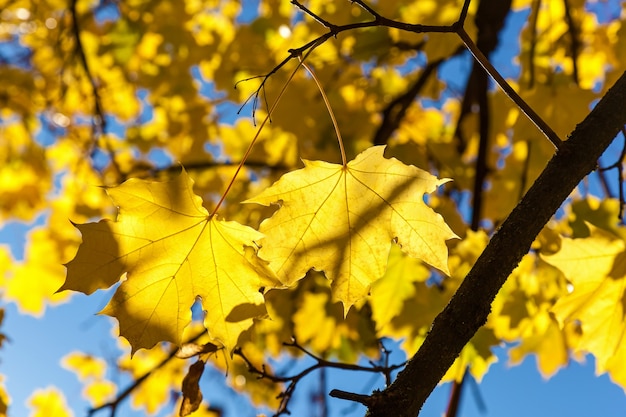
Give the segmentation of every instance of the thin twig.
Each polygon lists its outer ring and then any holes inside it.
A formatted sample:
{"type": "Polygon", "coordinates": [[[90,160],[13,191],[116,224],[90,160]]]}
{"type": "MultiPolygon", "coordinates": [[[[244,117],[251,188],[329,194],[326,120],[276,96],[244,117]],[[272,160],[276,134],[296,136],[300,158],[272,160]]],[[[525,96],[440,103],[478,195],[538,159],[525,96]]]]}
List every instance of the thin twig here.
{"type": "Polygon", "coordinates": [[[448,25],[432,25],[412,24],[394,20],[383,17],[361,1],[354,0],[353,3],[357,4],[374,16],[374,20],[363,22],[352,23],[343,25],[333,25],[306,8],[296,1],[294,4],[300,8],[317,21],[329,28],[329,31],[299,47],[288,50],[289,55],[285,58],[270,71],[266,74],[247,78],[239,81],[235,84],[235,89],[239,83],[261,78],[263,79],[256,91],[244,102],[239,111],[252,99],[254,104],[253,113],[253,117],[260,91],[264,88],[267,81],[272,75],[276,73],[291,60],[310,53],[316,48],[324,43],[331,38],[335,37],[342,32],[373,27],[384,27],[395,28],[404,31],[415,33],[456,33],[458,28],[458,22],[448,25]]]}
{"type": "MultiPolygon", "coordinates": [[[[267,379],[273,382],[280,383],[286,383],[287,387],[279,396],[281,401],[274,417],[284,414],[289,414],[288,405],[298,382],[306,376],[317,369],[328,368],[355,371],[360,371],[383,374],[388,382],[392,372],[405,366],[405,363],[393,365],[388,365],[388,355],[386,358],[385,365],[377,365],[370,362],[370,366],[366,366],[329,361],[321,357],[314,354],[298,343],[295,338],[290,342],[283,343],[284,346],[296,349],[308,356],[316,362],[314,364],[293,375],[283,376],[276,375],[267,371],[264,364],[260,369],[253,364],[246,356],[240,348],[235,349],[234,354],[242,358],[246,364],[250,373],[255,374],[262,379],[267,379]]],[[[358,393],[353,395],[359,396],[358,393]]],[[[335,390],[331,391],[331,395],[335,390]]]]}
{"type": "Polygon", "coordinates": [[[383,145],[387,143],[392,134],[399,126],[409,108],[414,102],[418,94],[423,88],[430,77],[437,69],[441,64],[451,57],[456,55],[465,49],[461,47],[449,57],[430,62],[425,66],[412,86],[405,92],[401,95],[397,97],[388,104],[382,112],[383,119],[374,136],[373,145],[383,145]]]}
{"type": "Polygon", "coordinates": [[[332,30],[337,27],[333,24],[322,18],[308,9],[307,7],[302,4],[297,0],[291,0],[291,3],[307,14],[319,23],[324,26],[332,30]]]}
{"type": "Polygon", "coordinates": [[[302,56],[305,52],[309,53],[332,37],[336,37],[340,33],[352,30],[375,27],[384,27],[395,28],[403,31],[415,33],[455,33],[459,36],[466,47],[478,62],[508,96],[551,142],[558,150],[563,142],[554,131],[514,90],[499,73],[477,46],[465,30],[463,26],[469,8],[470,0],[465,0],[460,13],[459,19],[451,25],[430,25],[414,24],[393,20],[382,16],[361,0],[351,0],[373,16],[374,20],[343,25],[334,25],[326,21],[307,8],[301,5],[298,1],[294,3],[309,15],[327,27],[329,31],[301,46],[288,51],[290,55],[265,75],[252,78],[264,78],[259,87],[253,95],[256,104],[259,92],[263,89],[268,78],[276,72],[292,59],[302,56]]]}
{"type": "Polygon", "coordinates": [[[349,0],[353,3],[356,4],[373,16],[375,19],[380,17],[380,15],[373,9],[363,1],[361,0],[349,0]]]}
{"type": "MultiPolygon", "coordinates": [[[[115,417],[119,405],[131,394],[155,371],[161,368],[167,364],[173,359],[176,358],[176,354],[180,348],[176,347],[170,351],[169,355],[143,375],[136,379],[113,400],[109,402],[96,407],[92,408],[87,411],[87,417],[91,416],[98,412],[106,409],[110,409],[110,417],[115,417]]],[[[187,343],[192,343],[196,341],[206,333],[206,329],[187,341],[187,343]]]]}
{"type": "Polygon", "coordinates": [[[463,42],[474,57],[505,93],[535,125],[558,150],[562,146],[562,141],[550,126],[524,101],[506,81],[484,55],[476,46],[472,39],[462,27],[457,33],[463,42]]]}
{"type": "Polygon", "coordinates": [[[459,18],[457,22],[457,26],[462,27],[464,26],[465,21],[467,17],[469,7],[471,0],[465,0],[460,13],[459,18]]]}
{"type": "Polygon", "coordinates": [[[573,77],[576,84],[579,85],[579,81],[578,61],[580,46],[579,32],[574,21],[571,11],[570,5],[568,0],[563,0],[564,7],[565,17],[568,27],[568,31],[570,38],[572,59],[573,77]]]}
{"type": "Polygon", "coordinates": [[[618,214],[618,218],[623,221],[623,213],[625,202],[623,183],[624,183],[623,167],[626,156],[626,127],[622,127],[621,132],[624,138],[624,141],[621,152],[617,160],[612,164],[607,167],[599,168],[599,174],[603,184],[604,184],[608,194],[610,195],[610,191],[605,183],[605,179],[603,175],[605,171],[611,170],[615,170],[617,174],[618,194],[620,205],[620,209],[618,214]]]}
{"type": "Polygon", "coordinates": [[[541,6],[541,0],[533,0],[531,7],[529,26],[529,29],[531,32],[529,55],[529,60],[528,64],[529,68],[529,83],[528,87],[531,88],[534,86],[535,78],[535,70],[534,59],[536,50],[537,34],[537,25],[539,13],[541,6]]]}
{"type": "Polygon", "coordinates": [[[80,35],[79,18],[77,8],[77,0],[71,0],[69,7],[72,22],[71,27],[71,31],[75,40],[75,52],[78,56],[81,65],[89,82],[94,100],[94,114],[92,118],[92,131],[93,141],[90,153],[92,157],[97,145],[98,140],[104,140],[104,148],[109,155],[111,166],[115,171],[120,182],[124,180],[125,176],[115,159],[115,153],[107,140],[103,137],[107,131],[107,124],[104,110],[97,83],[87,59],[82,41],[80,35]]]}
{"type": "Polygon", "coordinates": [[[76,52],[90,84],[94,100],[94,110],[95,114],[92,120],[92,125],[94,130],[99,130],[101,134],[106,132],[106,122],[100,96],[98,91],[98,87],[95,79],[92,73],[88,62],[86,56],[80,35],[79,21],[77,9],[77,0],[71,0],[69,10],[71,15],[72,21],[71,29],[75,40],[76,48],[76,52]]]}

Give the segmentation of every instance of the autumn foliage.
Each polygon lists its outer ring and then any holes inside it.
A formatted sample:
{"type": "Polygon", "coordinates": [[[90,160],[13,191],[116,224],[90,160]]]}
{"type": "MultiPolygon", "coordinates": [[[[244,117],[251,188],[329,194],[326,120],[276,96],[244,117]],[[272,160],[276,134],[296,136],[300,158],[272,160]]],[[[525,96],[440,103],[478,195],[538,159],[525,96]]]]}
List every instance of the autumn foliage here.
{"type": "MultiPolygon", "coordinates": [[[[421,347],[439,313],[444,309],[505,220],[597,102],[620,90],[626,63],[626,2],[449,0],[311,1],[261,0],[257,6],[230,0],[69,1],[0,0],[0,218],[5,221],[39,222],[30,230],[23,260],[1,245],[2,297],[25,313],[40,316],[78,291],[85,294],[116,287],[103,313],[115,319],[125,354],[115,360],[115,368],[133,379],[130,388],[114,384],[104,360],[88,352],[68,352],[61,365],[77,374],[94,415],[115,408],[130,397],[131,406],[152,414],[168,408],[181,415],[214,416],[220,413],[203,399],[201,379],[208,366],[221,371],[226,382],[258,406],[283,415],[302,375],[280,376],[268,363],[280,357],[312,358],[317,366],[380,373],[387,388],[403,365],[362,365],[362,358],[384,362],[384,341],[394,340],[410,359],[421,347]],[[520,30],[505,38],[505,24],[520,30]]],[[[540,374],[548,378],[573,359],[592,353],[601,372],[626,389],[625,338],[626,229],[623,223],[623,161],[626,154],[626,114],[617,106],[611,138],[620,137],[596,163],[598,169],[570,193],[558,212],[542,228],[504,284],[491,289],[497,296],[480,307],[491,311],[437,381],[461,383],[467,373],[480,381],[496,358],[491,349],[506,342],[512,364],[536,354],[540,374]]],[[[34,391],[29,404],[35,415],[70,416],[62,392],[53,387],[34,391]]],[[[333,396],[366,404],[375,416],[378,397],[333,391],[333,396]]],[[[0,390],[0,416],[6,416],[10,393],[0,390]]]]}

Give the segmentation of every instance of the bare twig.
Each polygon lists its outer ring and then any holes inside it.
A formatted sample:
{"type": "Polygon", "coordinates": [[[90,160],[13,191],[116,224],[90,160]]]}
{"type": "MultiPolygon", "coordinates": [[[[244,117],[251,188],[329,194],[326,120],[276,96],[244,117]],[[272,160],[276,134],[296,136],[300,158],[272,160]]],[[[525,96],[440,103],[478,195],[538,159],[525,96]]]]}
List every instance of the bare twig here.
{"type": "MultiPolygon", "coordinates": [[[[300,351],[315,361],[314,364],[293,375],[283,376],[276,375],[267,371],[264,364],[259,369],[248,359],[240,348],[235,349],[234,354],[242,358],[251,373],[258,375],[259,378],[266,379],[278,383],[286,383],[287,387],[280,395],[280,403],[278,409],[274,415],[276,417],[285,414],[289,414],[288,405],[298,382],[302,380],[307,375],[318,369],[326,369],[330,368],[337,369],[355,371],[361,371],[375,373],[379,373],[385,376],[386,381],[390,381],[392,372],[403,367],[405,363],[393,365],[388,365],[388,356],[389,352],[386,349],[382,350],[385,357],[385,361],[384,365],[376,365],[370,361],[370,366],[366,366],[329,361],[321,357],[314,354],[298,343],[295,338],[290,342],[283,343],[284,346],[293,348],[300,351]]],[[[337,396],[332,394],[337,390],[332,390],[330,396],[337,396]]],[[[358,397],[365,397],[358,394],[352,394],[358,397]]]]}
{"type": "Polygon", "coordinates": [[[295,0],[291,2],[308,15],[329,29],[329,31],[308,42],[300,47],[288,50],[289,55],[266,74],[248,78],[238,81],[235,85],[235,89],[239,83],[261,78],[262,80],[256,91],[245,101],[240,110],[251,100],[253,100],[253,118],[260,91],[263,90],[267,81],[272,75],[276,73],[291,60],[310,54],[316,48],[332,38],[343,32],[360,29],[376,27],[387,27],[394,28],[413,33],[455,33],[460,25],[458,21],[450,25],[432,25],[412,24],[386,18],[382,16],[362,1],[354,0],[352,2],[358,5],[371,14],[375,18],[370,21],[353,23],[342,25],[335,25],[328,22],[295,0]]]}
{"type": "Polygon", "coordinates": [[[620,204],[620,208],[618,216],[620,220],[623,220],[623,211],[625,202],[624,198],[624,176],[623,172],[624,162],[626,158],[626,127],[622,127],[621,131],[624,141],[621,152],[617,160],[612,164],[606,167],[599,168],[600,179],[601,179],[606,189],[607,192],[610,196],[610,191],[608,187],[605,183],[603,173],[610,170],[615,170],[617,175],[618,192],[618,196],[620,204]]]}
{"type": "Polygon", "coordinates": [[[534,86],[535,78],[535,68],[534,61],[536,49],[537,33],[537,25],[539,13],[541,6],[541,0],[533,0],[531,7],[530,17],[528,30],[531,30],[530,36],[531,36],[530,40],[529,59],[528,63],[529,69],[529,74],[528,87],[531,88],[534,86]]]}
{"type": "Polygon", "coordinates": [[[342,25],[335,25],[322,18],[296,0],[291,2],[308,15],[328,28],[328,32],[297,48],[288,50],[289,55],[269,72],[267,74],[242,80],[237,83],[256,78],[263,79],[256,91],[246,102],[253,98],[254,103],[253,116],[259,94],[263,90],[268,79],[292,59],[300,57],[305,53],[309,54],[316,48],[331,38],[342,32],[373,27],[384,27],[393,28],[412,33],[456,33],[460,38],[465,46],[472,54],[476,60],[508,96],[551,142],[558,149],[563,142],[554,131],[519,95],[505,80],[476,45],[464,29],[463,25],[467,16],[470,0],[465,0],[457,21],[449,25],[430,25],[414,24],[398,21],[384,17],[361,0],[350,0],[372,15],[373,20],[342,25]]]}
{"type": "MultiPolygon", "coordinates": [[[[401,95],[397,97],[388,104],[382,112],[383,119],[379,127],[374,136],[373,141],[374,145],[382,145],[386,144],[393,133],[399,126],[407,111],[430,77],[436,70],[446,59],[440,59],[428,63],[424,68],[418,77],[409,89],[401,95]]],[[[454,56],[464,49],[461,48],[453,54],[454,56]]]]}
{"type": "Polygon", "coordinates": [[[330,29],[331,31],[335,29],[337,26],[327,21],[311,11],[297,0],[291,0],[291,3],[307,14],[319,23],[324,26],[330,29]]]}
{"type": "Polygon", "coordinates": [[[102,105],[95,78],[93,75],[88,62],[86,56],[80,35],[79,20],[78,14],[76,9],[78,0],[71,0],[69,9],[72,20],[72,24],[71,28],[75,41],[76,48],[75,49],[81,64],[89,81],[94,99],[94,110],[95,114],[92,120],[92,124],[94,131],[99,131],[99,133],[106,133],[106,122],[102,105]]]}
{"type": "Polygon", "coordinates": [[[569,0],[563,0],[564,7],[565,17],[568,27],[568,31],[570,38],[570,48],[572,56],[572,60],[573,76],[574,80],[577,85],[579,84],[578,59],[580,49],[580,45],[579,32],[575,22],[574,21],[571,10],[569,0]]]}
{"type": "Polygon", "coordinates": [[[94,114],[92,118],[92,133],[93,139],[90,153],[92,157],[97,147],[98,139],[104,139],[104,148],[109,155],[111,167],[113,168],[120,182],[124,180],[126,176],[122,171],[115,158],[115,153],[106,139],[101,138],[107,131],[107,124],[104,110],[97,83],[87,59],[82,41],[80,35],[79,18],[77,10],[77,0],[71,0],[69,8],[72,22],[71,27],[71,31],[75,40],[75,52],[78,56],[81,65],[89,82],[94,102],[94,114]]]}
{"type": "MultiPolygon", "coordinates": [[[[167,364],[173,359],[175,358],[178,351],[178,347],[174,347],[167,356],[150,370],[138,378],[111,401],[96,407],[92,408],[87,411],[87,417],[90,417],[96,413],[108,409],[110,410],[109,417],[115,417],[119,406],[129,396],[155,371],[161,368],[167,364]]],[[[186,342],[187,343],[191,343],[196,341],[206,333],[206,329],[186,342]]]]}
{"type": "Polygon", "coordinates": [[[460,27],[458,34],[468,49],[474,57],[496,82],[505,93],[550,141],[557,149],[561,147],[562,141],[550,126],[528,105],[506,81],[484,55],[476,46],[465,30],[460,27]]]}

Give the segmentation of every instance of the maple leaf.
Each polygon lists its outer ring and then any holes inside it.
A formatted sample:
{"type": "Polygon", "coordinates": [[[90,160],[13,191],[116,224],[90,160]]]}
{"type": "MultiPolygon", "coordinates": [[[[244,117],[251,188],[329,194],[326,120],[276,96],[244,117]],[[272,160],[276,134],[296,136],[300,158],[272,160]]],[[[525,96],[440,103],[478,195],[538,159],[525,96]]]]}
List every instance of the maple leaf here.
{"type": "Polygon", "coordinates": [[[598,374],[608,371],[614,381],[626,388],[626,370],[623,365],[626,354],[626,246],[623,240],[608,232],[589,225],[591,232],[590,237],[578,239],[563,238],[561,250],[553,255],[543,255],[544,260],[560,269],[573,286],[573,291],[559,299],[552,310],[561,324],[578,321],[582,324],[582,331],[577,348],[595,354],[598,374]]]}
{"type": "Polygon", "coordinates": [[[191,321],[191,307],[198,297],[206,311],[205,324],[213,338],[219,340],[228,348],[233,348],[240,333],[252,325],[252,318],[264,314],[263,297],[259,289],[277,282],[273,274],[256,255],[252,245],[263,236],[254,229],[232,222],[227,222],[209,216],[200,198],[193,193],[191,180],[184,170],[179,177],[167,182],[151,182],[133,179],[107,191],[120,208],[117,221],[102,220],[96,223],[77,225],[83,236],[83,241],[74,259],[67,264],[67,279],[59,291],[69,289],[89,294],[97,289],[110,287],[126,272],[126,277],[102,313],[116,317],[120,324],[120,334],[130,341],[133,353],[140,348],[149,348],[161,341],[169,341],[180,345],[183,330],[191,321]]]}
{"type": "Polygon", "coordinates": [[[259,255],[268,261],[283,283],[289,285],[300,279],[312,268],[324,272],[332,282],[333,295],[348,308],[367,294],[371,283],[383,276],[392,242],[397,239],[404,252],[427,263],[448,274],[446,240],[457,237],[440,216],[424,203],[423,196],[449,180],[441,180],[417,167],[406,165],[394,158],[386,159],[383,155],[385,146],[376,146],[366,150],[345,166],[319,161],[304,161],[304,168],[284,175],[280,180],[256,197],[246,201],[262,204],[280,203],[279,211],[261,224],[260,230],[265,236],[259,255]]]}

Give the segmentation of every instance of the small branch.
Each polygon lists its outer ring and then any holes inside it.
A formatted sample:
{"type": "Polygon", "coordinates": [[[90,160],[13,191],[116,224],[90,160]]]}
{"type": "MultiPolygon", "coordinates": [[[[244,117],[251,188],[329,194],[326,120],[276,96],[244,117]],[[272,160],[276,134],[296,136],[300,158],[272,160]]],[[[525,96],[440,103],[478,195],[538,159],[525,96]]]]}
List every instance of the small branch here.
{"type": "Polygon", "coordinates": [[[388,351],[383,347],[386,357],[384,366],[377,365],[370,363],[370,366],[364,366],[345,363],[332,362],[316,355],[309,351],[297,342],[294,337],[291,342],[287,342],[283,343],[284,346],[296,349],[315,360],[316,363],[293,375],[287,376],[280,376],[267,372],[263,364],[260,369],[253,364],[245,355],[240,348],[234,350],[234,354],[242,358],[246,364],[250,373],[255,374],[262,379],[267,379],[273,382],[280,383],[288,383],[286,388],[279,397],[281,399],[278,410],[274,415],[274,417],[289,413],[287,406],[299,381],[312,372],[318,369],[329,368],[377,373],[382,373],[385,377],[386,381],[390,381],[390,373],[405,366],[405,363],[390,366],[387,364],[388,360],[388,351]]]}
{"type": "Polygon", "coordinates": [[[75,40],[75,52],[78,56],[81,65],[89,82],[94,100],[94,115],[92,118],[92,132],[93,140],[90,152],[92,157],[97,145],[98,139],[105,140],[103,147],[109,155],[111,166],[117,175],[119,182],[122,182],[126,177],[117,163],[115,159],[115,153],[106,139],[101,138],[107,131],[107,125],[104,111],[96,80],[88,62],[80,35],[79,18],[77,10],[77,0],[71,0],[69,7],[72,23],[70,28],[75,40]]]}
{"type": "Polygon", "coordinates": [[[473,190],[472,215],[470,228],[475,231],[479,229],[483,208],[483,193],[485,185],[490,169],[487,163],[487,157],[490,150],[489,143],[490,111],[488,103],[488,81],[487,74],[483,71],[476,72],[477,103],[479,107],[479,145],[477,155],[473,190]]]}
{"type": "Polygon", "coordinates": [[[477,47],[464,29],[461,27],[457,33],[463,42],[474,57],[487,72],[496,82],[505,93],[522,111],[548,139],[557,149],[560,148],[563,142],[554,131],[514,90],[499,73],[482,52],[477,47]]]}
{"type": "Polygon", "coordinates": [[[598,172],[606,193],[611,197],[611,193],[604,175],[606,171],[614,169],[617,173],[618,195],[620,207],[618,218],[623,221],[623,211],[625,202],[624,191],[624,180],[623,169],[624,161],[626,158],[626,127],[622,127],[621,131],[624,141],[620,155],[616,161],[616,162],[606,167],[599,168],[598,172]]]}
{"type": "MultiPolygon", "coordinates": [[[[324,43],[331,38],[335,37],[342,32],[373,27],[384,27],[395,28],[404,31],[415,33],[456,33],[459,26],[459,20],[451,25],[432,25],[412,24],[386,18],[382,16],[362,1],[358,0],[350,0],[354,3],[360,6],[374,17],[374,20],[363,22],[352,23],[343,25],[335,25],[322,18],[304,6],[298,0],[292,0],[292,4],[329,29],[327,33],[323,34],[301,46],[300,47],[288,50],[289,55],[273,68],[271,71],[264,75],[255,76],[238,81],[235,85],[235,89],[239,83],[261,78],[263,79],[256,91],[244,102],[239,111],[252,99],[253,101],[253,118],[261,89],[263,90],[268,79],[286,65],[290,60],[308,55],[316,48],[324,43]]],[[[467,5],[470,2],[466,0],[467,5]]]]}
{"type": "Polygon", "coordinates": [[[76,53],[77,53],[82,66],[89,81],[94,99],[95,115],[93,119],[92,124],[94,130],[98,129],[102,133],[106,133],[106,122],[100,96],[99,97],[98,88],[95,79],[90,69],[86,56],[80,35],[79,21],[77,9],[76,10],[78,0],[71,0],[69,9],[72,20],[72,24],[71,28],[76,44],[76,53]]]}
{"type": "Polygon", "coordinates": [[[549,125],[522,99],[504,79],[472,40],[463,27],[471,0],[464,1],[458,20],[450,25],[430,25],[412,24],[385,18],[370,7],[361,0],[351,0],[373,16],[374,20],[343,25],[335,25],[326,21],[295,0],[291,2],[330,30],[326,33],[321,35],[302,46],[288,51],[290,55],[277,65],[266,75],[249,78],[240,82],[256,78],[264,78],[259,87],[246,103],[253,97],[255,104],[258,100],[259,92],[263,89],[268,78],[280,69],[293,58],[300,58],[305,52],[308,54],[332,37],[336,37],[340,32],[382,26],[414,33],[456,33],[474,57],[507,95],[553,144],[557,149],[561,146],[562,141],[549,125]]]}
{"type": "Polygon", "coordinates": [[[535,68],[534,61],[536,49],[537,37],[537,25],[539,13],[541,6],[541,0],[533,0],[531,7],[529,26],[531,33],[529,55],[529,60],[528,64],[529,68],[529,73],[528,88],[532,88],[534,86],[535,78],[535,68]]]}
{"type": "Polygon", "coordinates": [[[375,18],[379,18],[380,16],[378,13],[363,1],[361,0],[349,0],[353,3],[356,4],[362,8],[370,14],[375,18]]]}
{"type": "Polygon", "coordinates": [[[337,389],[334,389],[330,391],[329,395],[332,397],[360,403],[368,407],[372,401],[371,396],[367,395],[352,393],[337,389]]]}
{"type": "Polygon", "coordinates": [[[466,386],[468,368],[466,368],[464,372],[463,376],[460,382],[453,381],[449,400],[445,415],[445,417],[457,417],[460,403],[464,386],[465,384],[466,386]]]}
{"type": "MultiPolygon", "coordinates": [[[[391,136],[397,129],[404,118],[408,109],[414,102],[417,96],[433,73],[446,59],[438,59],[440,60],[430,62],[426,65],[414,83],[407,91],[390,102],[382,112],[383,119],[379,127],[374,136],[373,141],[373,145],[382,145],[386,144],[391,136]]],[[[465,49],[461,48],[452,55],[456,55],[465,49]]]]}
{"type": "Polygon", "coordinates": [[[324,26],[331,30],[335,30],[337,26],[327,21],[311,11],[297,0],[291,0],[291,3],[307,14],[319,23],[324,26]]]}
{"type": "MultiPolygon", "coordinates": [[[[110,409],[109,417],[115,417],[119,405],[133,392],[155,371],[161,368],[167,364],[173,359],[176,358],[176,354],[180,348],[174,347],[170,352],[166,358],[165,358],[150,370],[138,378],[134,380],[132,384],[122,391],[114,400],[96,407],[92,408],[87,411],[87,417],[90,417],[98,412],[106,409],[110,409]]],[[[185,343],[191,343],[196,341],[207,332],[205,330],[192,338],[185,343]]]]}
{"type": "Polygon", "coordinates": [[[457,22],[458,27],[463,27],[466,19],[469,7],[471,0],[465,0],[460,13],[459,18],[457,22]]]}
{"type": "Polygon", "coordinates": [[[568,0],[563,0],[564,7],[565,17],[568,27],[568,32],[570,37],[571,43],[572,64],[573,68],[573,77],[576,84],[579,85],[578,59],[580,47],[580,42],[578,30],[574,21],[571,11],[570,5],[568,0]]]}

